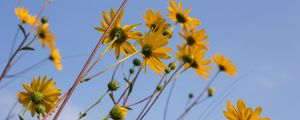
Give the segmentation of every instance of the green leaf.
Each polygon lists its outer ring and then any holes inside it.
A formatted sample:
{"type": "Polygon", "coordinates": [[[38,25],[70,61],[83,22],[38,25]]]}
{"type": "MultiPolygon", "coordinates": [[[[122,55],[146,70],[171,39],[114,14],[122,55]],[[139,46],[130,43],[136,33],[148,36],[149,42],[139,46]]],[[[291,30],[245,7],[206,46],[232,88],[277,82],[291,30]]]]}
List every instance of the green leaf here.
{"type": "Polygon", "coordinates": [[[25,50],[34,51],[35,49],[31,47],[27,46],[24,47],[19,50],[25,50]]]}
{"type": "Polygon", "coordinates": [[[26,32],[24,28],[20,23],[18,26],[22,32],[24,36],[28,36],[26,34],[26,32]]]}

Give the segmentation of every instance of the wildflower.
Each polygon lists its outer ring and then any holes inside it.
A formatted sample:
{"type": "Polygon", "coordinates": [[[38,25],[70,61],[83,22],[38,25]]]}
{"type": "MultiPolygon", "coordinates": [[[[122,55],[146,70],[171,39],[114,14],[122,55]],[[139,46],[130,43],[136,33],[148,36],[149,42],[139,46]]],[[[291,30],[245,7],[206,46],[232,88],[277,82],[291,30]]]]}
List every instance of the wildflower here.
{"type": "Polygon", "coordinates": [[[26,91],[22,91],[18,93],[18,99],[20,103],[30,111],[32,116],[36,115],[34,113],[43,114],[49,111],[58,100],[61,93],[60,89],[56,88],[55,87],[56,83],[52,81],[54,79],[47,79],[46,75],[43,79],[34,77],[30,85],[23,83],[23,87],[24,87],[26,91]]]}
{"type": "Polygon", "coordinates": [[[164,22],[166,21],[162,16],[160,13],[160,11],[156,11],[156,13],[153,12],[152,9],[148,9],[146,12],[146,15],[143,16],[146,23],[146,27],[150,28],[150,30],[154,31],[158,31],[156,30],[161,29],[165,30],[171,25],[169,24],[164,22]]]}
{"type": "Polygon", "coordinates": [[[191,10],[190,8],[184,11],[182,9],[182,2],[179,2],[178,6],[177,8],[176,4],[174,0],[173,0],[169,1],[169,3],[170,7],[168,7],[168,11],[171,13],[167,15],[171,20],[177,22],[175,23],[179,23],[181,26],[185,26],[189,28],[193,28],[195,24],[197,26],[201,24],[201,23],[198,19],[189,17],[188,15],[191,10]]]}
{"type": "Polygon", "coordinates": [[[110,117],[114,120],[124,120],[126,116],[127,112],[127,108],[126,108],[122,106],[117,105],[113,107],[113,108],[110,112],[110,117]]]}
{"type": "Polygon", "coordinates": [[[49,46],[51,52],[52,51],[55,49],[55,45],[54,34],[50,32],[49,28],[49,24],[47,23],[42,24],[38,25],[37,29],[37,33],[36,33],[43,48],[47,45],[49,46]]]}
{"type": "Polygon", "coordinates": [[[160,30],[156,32],[152,31],[153,32],[145,33],[143,40],[139,40],[139,44],[142,49],[143,63],[144,68],[146,73],[146,65],[150,65],[149,66],[154,72],[160,74],[158,73],[164,72],[165,69],[168,68],[160,59],[168,59],[172,57],[168,54],[166,53],[168,52],[172,49],[170,48],[161,48],[167,45],[169,40],[168,41],[168,37],[162,35],[160,30]]]}
{"type": "Polygon", "coordinates": [[[198,47],[203,50],[208,50],[207,44],[209,44],[205,41],[203,41],[209,37],[206,34],[204,29],[203,29],[196,31],[196,29],[194,28],[188,30],[188,28],[184,27],[183,28],[183,33],[179,33],[179,34],[185,41],[187,46],[188,45],[190,47],[198,47]]]}
{"type": "Polygon", "coordinates": [[[205,55],[205,53],[201,50],[198,49],[200,48],[189,48],[185,46],[186,45],[180,46],[178,44],[177,49],[178,47],[178,53],[176,53],[176,56],[178,60],[184,62],[184,67],[186,68],[191,67],[195,70],[198,75],[204,77],[202,78],[208,79],[208,75],[211,73],[209,71],[213,68],[210,66],[206,66],[212,61],[208,60],[203,60],[205,55]]]}
{"type": "MultiPolygon", "coordinates": [[[[120,51],[125,55],[133,53],[136,51],[135,47],[130,43],[126,40],[130,39],[135,40],[140,39],[142,35],[141,32],[135,31],[130,31],[140,24],[130,25],[126,25],[123,27],[121,27],[121,23],[123,14],[123,11],[121,11],[120,15],[116,18],[116,22],[112,25],[112,27],[108,32],[108,36],[104,39],[102,43],[105,44],[110,43],[108,42],[114,41],[111,46],[111,50],[112,48],[115,50],[116,58],[118,59],[120,55],[120,51]]],[[[110,12],[110,18],[108,17],[108,13],[105,11],[103,11],[103,16],[104,20],[101,20],[101,22],[102,28],[98,27],[95,27],[96,30],[103,34],[104,32],[108,27],[112,19],[116,14],[114,9],[112,8],[110,12]]]]}
{"type": "Polygon", "coordinates": [[[228,58],[227,60],[227,58],[220,54],[216,54],[215,56],[214,54],[212,58],[213,60],[218,66],[220,71],[224,72],[231,76],[235,75],[236,73],[236,68],[228,58]]]}
{"type": "Polygon", "coordinates": [[[19,19],[20,21],[21,19],[22,23],[26,23],[30,25],[34,25],[36,20],[36,16],[32,16],[29,14],[29,10],[26,8],[27,9],[20,7],[19,7],[15,9],[15,13],[19,19]]]}
{"type": "Polygon", "coordinates": [[[58,70],[62,70],[61,59],[61,57],[58,49],[53,49],[55,50],[51,51],[51,55],[50,58],[53,62],[55,66],[58,70]]]}
{"type": "Polygon", "coordinates": [[[108,88],[108,90],[113,91],[115,91],[120,87],[118,82],[115,80],[113,80],[109,82],[107,86],[108,88]]]}
{"type": "Polygon", "coordinates": [[[239,99],[237,103],[237,109],[234,107],[230,101],[227,101],[227,111],[224,111],[224,116],[229,120],[269,120],[271,119],[266,117],[264,118],[260,118],[259,116],[262,111],[262,108],[260,107],[256,108],[253,112],[252,109],[253,108],[247,108],[244,102],[242,101],[244,100],[239,99]]]}

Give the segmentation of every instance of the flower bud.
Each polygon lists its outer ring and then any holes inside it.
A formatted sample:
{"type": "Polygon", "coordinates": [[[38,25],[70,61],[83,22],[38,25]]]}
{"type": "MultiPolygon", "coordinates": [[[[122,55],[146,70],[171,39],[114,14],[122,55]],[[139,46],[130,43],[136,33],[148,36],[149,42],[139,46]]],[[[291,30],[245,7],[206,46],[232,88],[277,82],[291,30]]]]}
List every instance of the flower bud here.
{"type": "Polygon", "coordinates": [[[176,62],[173,62],[168,65],[171,70],[174,70],[176,67],[176,62]]]}
{"type": "Polygon", "coordinates": [[[44,114],[46,109],[45,106],[41,105],[43,104],[38,104],[36,107],[36,113],[44,115],[42,114],[44,114]]]}
{"type": "Polygon", "coordinates": [[[48,19],[46,17],[42,17],[41,20],[42,25],[43,24],[48,23],[48,19]]]}
{"type": "Polygon", "coordinates": [[[208,90],[208,96],[211,97],[214,95],[215,89],[213,87],[209,87],[208,90]]]}
{"type": "Polygon", "coordinates": [[[130,74],[133,74],[134,72],[134,68],[132,68],[129,70],[130,74]]]}
{"type": "Polygon", "coordinates": [[[190,98],[188,99],[192,99],[194,97],[193,93],[189,93],[188,97],[190,98]]]}
{"type": "Polygon", "coordinates": [[[126,108],[122,106],[117,105],[113,107],[109,114],[110,114],[110,117],[114,120],[123,120],[125,117],[127,113],[127,108],[126,108]]]}
{"type": "Polygon", "coordinates": [[[117,90],[119,87],[119,85],[117,81],[113,80],[112,80],[108,83],[107,88],[108,86],[108,90],[113,91],[117,90]]]}
{"type": "Polygon", "coordinates": [[[165,70],[165,74],[166,74],[170,73],[170,69],[168,68],[166,69],[165,70]]]}
{"type": "Polygon", "coordinates": [[[140,66],[141,63],[139,59],[135,58],[133,61],[134,66],[140,66]]]}
{"type": "Polygon", "coordinates": [[[161,91],[162,90],[162,86],[160,85],[159,84],[156,88],[157,91],[161,91]]]}

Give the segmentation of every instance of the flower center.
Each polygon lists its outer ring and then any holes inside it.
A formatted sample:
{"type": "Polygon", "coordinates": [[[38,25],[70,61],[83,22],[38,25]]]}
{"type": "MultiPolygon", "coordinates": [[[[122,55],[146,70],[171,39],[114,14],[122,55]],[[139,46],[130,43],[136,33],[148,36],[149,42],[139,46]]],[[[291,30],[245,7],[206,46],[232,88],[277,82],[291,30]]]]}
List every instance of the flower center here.
{"type": "Polygon", "coordinates": [[[187,40],[187,44],[190,46],[191,46],[195,43],[195,39],[191,36],[189,36],[185,39],[187,40]]]}
{"type": "Polygon", "coordinates": [[[188,55],[184,55],[182,59],[183,59],[184,62],[189,63],[191,64],[193,61],[192,55],[190,54],[188,55]]]}
{"type": "Polygon", "coordinates": [[[142,53],[146,58],[151,56],[152,52],[152,47],[150,45],[146,44],[147,45],[144,45],[142,49],[142,53]]]}
{"type": "Polygon", "coordinates": [[[177,13],[176,16],[177,22],[180,23],[185,23],[186,21],[185,17],[180,13],[177,13]]]}
{"type": "Polygon", "coordinates": [[[150,29],[151,30],[155,32],[158,30],[158,26],[155,24],[151,24],[150,29]]]}
{"type": "Polygon", "coordinates": [[[32,95],[32,98],[31,98],[34,103],[41,103],[43,99],[43,94],[39,92],[35,91],[34,91],[32,95]]]}
{"type": "Polygon", "coordinates": [[[192,68],[198,68],[198,66],[197,62],[196,62],[193,60],[190,65],[192,68]]]}
{"type": "Polygon", "coordinates": [[[219,67],[220,71],[226,71],[226,68],[222,65],[217,66],[219,67]]]}
{"type": "Polygon", "coordinates": [[[116,42],[117,43],[121,43],[127,40],[127,36],[125,32],[122,28],[116,28],[112,29],[112,30],[109,35],[111,39],[111,40],[116,39],[115,43],[116,42]]]}

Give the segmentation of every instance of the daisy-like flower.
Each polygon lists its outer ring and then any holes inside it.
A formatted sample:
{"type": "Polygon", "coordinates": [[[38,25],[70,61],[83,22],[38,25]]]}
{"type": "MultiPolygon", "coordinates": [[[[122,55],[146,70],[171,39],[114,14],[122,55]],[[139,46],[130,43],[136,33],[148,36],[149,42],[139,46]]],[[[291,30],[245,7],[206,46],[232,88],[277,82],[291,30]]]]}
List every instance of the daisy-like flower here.
{"type": "Polygon", "coordinates": [[[146,12],[146,16],[145,14],[143,17],[146,23],[146,27],[150,28],[150,30],[155,31],[159,30],[157,29],[161,29],[165,30],[169,28],[168,27],[171,25],[167,23],[164,22],[166,21],[162,16],[160,13],[160,11],[156,11],[156,13],[154,13],[152,9],[148,9],[146,12]]]}
{"type": "Polygon", "coordinates": [[[230,101],[227,101],[227,111],[224,111],[224,116],[229,120],[270,120],[270,118],[264,117],[266,118],[261,118],[259,117],[262,111],[262,108],[260,107],[257,108],[253,111],[252,112],[252,108],[247,108],[243,100],[239,99],[237,103],[237,108],[234,107],[230,101]]]}
{"type": "Polygon", "coordinates": [[[172,57],[168,54],[166,53],[168,52],[172,49],[170,48],[162,48],[167,45],[169,41],[167,36],[163,36],[161,33],[163,32],[161,31],[156,31],[158,32],[151,31],[153,32],[145,33],[143,40],[139,40],[139,44],[142,49],[142,55],[144,60],[143,61],[143,65],[146,73],[146,65],[148,65],[154,72],[158,74],[162,72],[164,72],[164,70],[168,68],[160,59],[168,59],[172,57]]]}
{"type": "Polygon", "coordinates": [[[182,6],[182,2],[179,2],[178,7],[177,6],[175,1],[173,0],[169,1],[169,3],[170,7],[168,7],[168,11],[171,13],[167,15],[171,20],[177,22],[175,23],[179,23],[181,26],[185,26],[189,28],[194,28],[192,27],[197,26],[201,24],[200,20],[199,20],[196,18],[192,18],[188,16],[188,15],[191,10],[190,8],[184,11],[183,12],[182,6]]]}
{"type": "Polygon", "coordinates": [[[34,25],[36,20],[36,16],[33,16],[29,14],[29,10],[26,8],[19,7],[15,9],[15,14],[16,14],[20,21],[22,21],[22,23],[25,23],[30,25],[34,25]]]}
{"type": "Polygon", "coordinates": [[[216,54],[215,56],[214,54],[212,58],[213,60],[218,66],[220,71],[223,72],[227,73],[229,76],[232,76],[236,74],[236,68],[229,59],[228,59],[222,55],[220,54],[216,54]]]}
{"type": "Polygon", "coordinates": [[[186,45],[180,46],[178,44],[177,49],[178,47],[178,52],[176,54],[177,59],[182,62],[184,63],[184,67],[186,68],[190,67],[194,69],[198,75],[206,79],[208,79],[208,75],[211,73],[208,71],[212,70],[212,67],[207,65],[211,63],[211,61],[209,60],[204,60],[205,55],[204,51],[199,48],[189,48],[185,46],[186,45]]]}
{"type": "Polygon", "coordinates": [[[49,45],[50,51],[53,51],[55,49],[55,45],[54,34],[49,31],[49,25],[48,23],[45,23],[38,25],[37,29],[37,33],[36,33],[43,48],[47,45],[49,45]]]}
{"type": "Polygon", "coordinates": [[[62,70],[61,59],[61,57],[58,49],[55,49],[52,51],[51,52],[50,60],[52,60],[55,66],[58,70],[62,70]]]}
{"type": "Polygon", "coordinates": [[[209,43],[203,40],[205,40],[209,37],[206,34],[204,29],[198,30],[198,31],[194,28],[188,30],[188,28],[184,27],[183,28],[183,33],[179,33],[179,34],[185,41],[187,46],[188,44],[188,47],[195,48],[193,47],[198,47],[202,50],[208,50],[207,44],[209,43]]]}
{"type": "Polygon", "coordinates": [[[30,85],[23,83],[23,87],[24,87],[26,91],[22,91],[18,93],[18,99],[20,103],[30,111],[32,116],[36,115],[35,114],[35,113],[44,115],[45,113],[49,112],[49,111],[58,100],[61,93],[60,89],[59,89],[55,87],[56,83],[52,81],[54,79],[47,79],[46,75],[43,79],[34,77],[30,85]]]}
{"type": "MultiPolygon", "coordinates": [[[[115,50],[116,58],[118,59],[120,55],[120,51],[125,55],[133,53],[136,51],[135,47],[130,43],[127,40],[129,39],[136,40],[141,38],[142,34],[141,32],[135,31],[130,31],[140,24],[130,25],[126,25],[123,27],[122,28],[121,24],[123,13],[123,11],[121,11],[121,12],[117,18],[115,23],[114,23],[112,27],[108,32],[108,36],[103,40],[103,44],[110,43],[108,42],[114,41],[111,46],[111,50],[112,48],[115,50]]],[[[110,12],[110,17],[108,17],[108,13],[105,11],[103,11],[103,16],[104,20],[101,20],[101,22],[102,28],[98,27],[95,27],[96,30],[103,34],[104,32],[108,27],[112,19],[116,14],[115,10],[112,8],[110,12]]]]}

